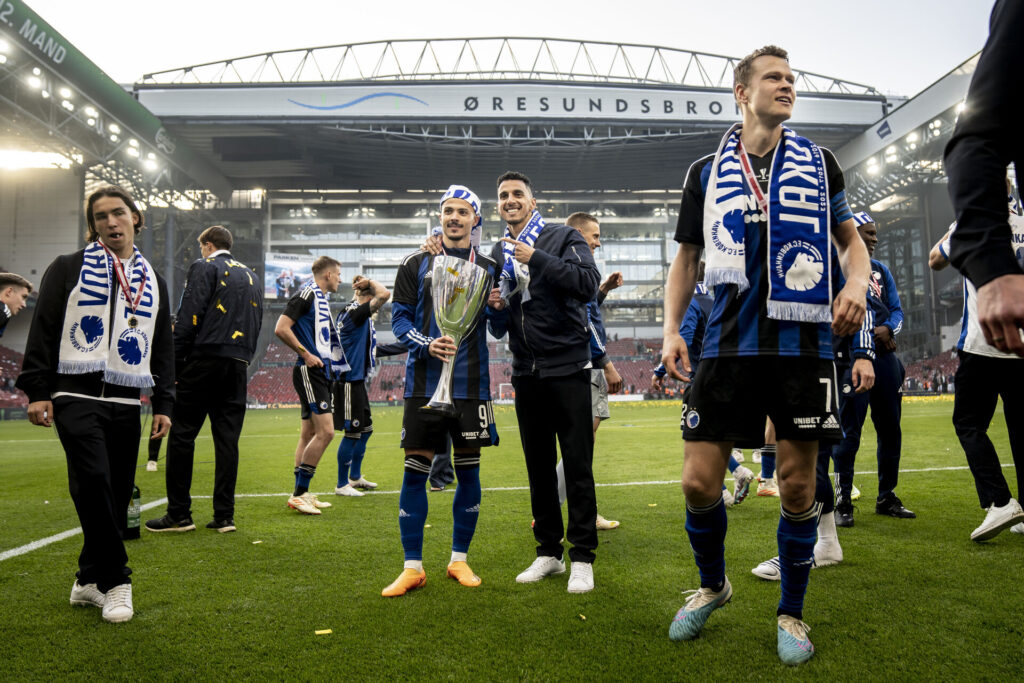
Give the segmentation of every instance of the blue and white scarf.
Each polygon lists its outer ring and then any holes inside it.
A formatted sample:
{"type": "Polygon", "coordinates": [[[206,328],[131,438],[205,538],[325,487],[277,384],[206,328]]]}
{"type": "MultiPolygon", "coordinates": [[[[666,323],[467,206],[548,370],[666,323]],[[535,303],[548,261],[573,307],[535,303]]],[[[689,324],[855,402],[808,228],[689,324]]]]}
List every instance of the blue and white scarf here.
{"type": "MultiPolygon", "coordinates": [[[[776,151],[769,177],[767,262],[769,287],[767,306],[769,317],[780,320],[824,323],[831,322],[831,217],[827,176],[821,150],[813,143],[784,127],[779,147],[776,151]]],[[[706,258],[705,284],[710,288],[720,284],[736,284],[740,293],[750,287],[746,272],[746,224],[763,220],[752,188],[746,183],[737,149],[742,125],[736,123],[723,137],[711,168],[704,209],[704,231],[706,258]]]]}
{"type": "Polygon", "coordinates": [[[306,285],[304,289],[312,291],[314,298],[314,332],[317,354],[324,364],[324,368],[330,379],[337,379],[350,369],[340,342],[340,337],[331,314],[329,304],[325,295],[316,283],[315,279],[311,279],[306,285]]]}
{"type": "MultiPolygon", "coordinates": [[[[529,286],[530,282],[530,275],[528,266],[515,260],[515,245],[508,242],[502,242],[502,248],[504,260],[499,279],[499,286],[502,298],[507,302],[518,291],[522,291],[522,303],[530,300],[529,286]]],[[[517,237],[513,237],[510,228],[506,226],[504,237],[513,238],[533,248],[536,241],[546,225],[539,211],[534,210],[530,220],[517,237]]]]}
{"type": "Polygon", "coordinates": [[[133,248],[133,255],[124,269],[133,293],[144,283],[142,296],[136,311],[131,310],[125,292],[118,286],[111,322],[111,300],[115,281],[113,258],[99,242],[92,242],[84,250],[82,266],[77,283],[68,296],[58,355],[58,373],[68,375],[104,372],[104,382],[121,386],[141,388],[155,386],[150,369],[151,354],[160,302],[156,276],[151,266],[137,248],[133,248]],[[129,324],[134,318],[135,326],[129,324]]]}

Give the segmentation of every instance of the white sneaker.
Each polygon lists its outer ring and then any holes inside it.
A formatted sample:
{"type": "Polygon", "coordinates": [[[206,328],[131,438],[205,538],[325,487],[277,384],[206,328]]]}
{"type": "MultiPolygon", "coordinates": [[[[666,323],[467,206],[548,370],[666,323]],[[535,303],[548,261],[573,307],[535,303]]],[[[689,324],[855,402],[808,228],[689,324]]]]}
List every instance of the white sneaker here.
{"type": "Polygon", "coordinates": [[[132,619],[134,613],[132,601],[132,584],[120,584],[112,588],[107,592],[102,610],[102,618],[106,621],[112,623],[117,623],[126,622],[132,619]]]}
{"type": "Polygon", "coordinates": [[[158,471],[158,466],[157,461],[149,460],[146,466],[146,471],[150,472],[154,472],[158,471]]]}
{"type": "Polygon", "coordinates": [[[309,500],[304,496],[290,496],[286,504],[290,507],[304,514],[313,515],[319,515],[323,513],[309,500]]]}
{"type": "Polygon", "coordinates": [[[364,493],[358,490],[350,483],[344,486],[335,489],[335,494],[340,496],[361,497],[365,495],[364,493]]]}
{"type": "Polygon", "coordinates": [[[843,554],[841,546],[837,540],[824,541],[820,540],[815,544],[813,553],[814,562],[811,568],[818,568],[838,564],[842,562],[843,558],[843,554]]]}
{"type": "Polygon", "coordinates": [[[731,508],[735,502],[734,495],[727,489],[723,489],[722,494],[723,502],[727,508],[731,508]]]}
{"type": "Polygon", "coordinates": [[[98,590],[97,584],[93,583],[83,585],[79,584],[76,579],[71,590],[70,599],[70,604],[75,605],[94,606],[103,608],[106,596],[98,590]]]}
{"type": "MultiPolygon", "coordinates": [[[[838,543],[831,543],[823,544],[819,543],[815,545],[812,569],[828,566],[840,563],[843,559],[842,550],[838,543]]],[[[777,556],[758,564],[751,572],[759,578],[770,581],[781,581],[781,570],[779,557],[777,556]]]]}
{"type": "Polygon", "coordinates": [[[323,509],[332,507],[332,503],[324,501],[319,500],[317,496],[311,492],[307,491],[302,497],[307,499],[313,506],[319,509],[323,509]]]}
{"type": "Polygon", "coordinates": [[[762,459],[761,458],[761,453],[760,449],[754,449],[752,452],[752,462],[756,464],[760,464],[762,459]]]}
{"type": "Polygon", "coordinates": [[[731,453],[732,457],[737,461],[735,462],[741,463],[745,461],[745,458],[742,450],[737,448],[733,448],[731,453]]]}
{"type": "Polygon", "coordinates": [[[569,593],[585,593],[593,590],[594,586],[593,568],[591,563],[581,562],[571,562],[570,576],[567,589],[569,593]]]}
{"type": "Polygon", "coordinates": [[[781,572],[779,560],[777,556],[761,563],[751,570],[753,574],[759,578],[770,581],[781,581],[781,572]]]}
{"type": "Polygon", "coordinates": [[[1007,504],[1001,507],[991,505],[982,524],[971,533],[971,541],[983,541],[992,539],[1005,529],[1024,521],[1024,510],[1016,500],[1011,498],[1007,504]]]}
{"type": "Polygon", "coordinates": [[[367,480],[363,477],[361,477],[356,480],[350,479],[348,480],[349,486],[359,489],[376,489],[378,484],[367,480]]]}
{"type": "Polygon", "coordinates": [[[516,577],[517,583],[532,583],[537,582],[550,575],[563,574],[565,571],[565,566],[563,561],[552,556],[538,556],[530,566],[516,577]]]}
{"type": "Polygon", "coordinates": [[[1017,524],[1010,528],[1011,533],[1024,534],[1024,522],[1022,522],[1017,524]]]}

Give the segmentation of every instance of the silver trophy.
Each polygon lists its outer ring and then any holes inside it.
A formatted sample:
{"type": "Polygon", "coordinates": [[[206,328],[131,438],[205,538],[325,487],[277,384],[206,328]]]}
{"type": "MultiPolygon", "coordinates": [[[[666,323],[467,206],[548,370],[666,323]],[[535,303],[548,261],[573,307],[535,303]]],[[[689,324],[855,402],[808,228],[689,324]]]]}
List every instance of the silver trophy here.
{"type": "Polygon", "coordinates": [[[485,269],[463,259],[445,255],[434,256],[431,274],[432,281],[431,290],[434,320],[441,333],[452,338],[456,346],[456,353],[445,362],[435,391],[429,403],[419,410],[450,417],[459,415],[452,400],[452,383],[454,363],[462,340],[473,331],[478,321],[481,310],[487,301],[491,285],[491,276],[485,269]]]}

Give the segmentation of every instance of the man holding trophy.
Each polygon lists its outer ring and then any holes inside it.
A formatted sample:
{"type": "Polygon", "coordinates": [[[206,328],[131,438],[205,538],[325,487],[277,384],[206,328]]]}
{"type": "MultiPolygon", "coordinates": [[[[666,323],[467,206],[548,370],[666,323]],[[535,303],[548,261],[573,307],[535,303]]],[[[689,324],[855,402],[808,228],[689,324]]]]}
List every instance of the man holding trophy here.
{"type": "Polygon", "coordinates": [[[477,587],[482,581],[467,564],[467,552],[476,526],[481,498],[479,472],[480,448],[499,443],[491,403],[485,318],[507,315],[489,307],[501,303],[498,288],[492,288],[499,265],[472,244],[471,235],[481,224],[479,197],[466,187],[453,184],[441,198],[441,254],[418,251],[405,258],[398,270],[393,294],[392,329],[398,340],[408,348],[403,425],[401,446],[405,452],[405,473],[399,501],[399,524],[405,561],[402,574],[381,592],[383,597],[397,597],[426,584],[422,561],[423,533],[428,505],[426,485],[434,453],[445,449],[447,437],[452,437],[453,457],[458,483],[453,502],[453,540],[447,575],[466,587],[477,587]]]}

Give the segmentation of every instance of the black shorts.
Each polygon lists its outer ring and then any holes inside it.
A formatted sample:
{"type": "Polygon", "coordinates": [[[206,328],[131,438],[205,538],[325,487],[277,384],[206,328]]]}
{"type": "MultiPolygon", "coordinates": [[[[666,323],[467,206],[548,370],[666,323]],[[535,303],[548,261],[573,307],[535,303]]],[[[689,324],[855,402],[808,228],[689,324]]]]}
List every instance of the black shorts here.
{"type": "Polygon", "coordinates": [[[447,436],[451,436],[453,448],[478,448],[498,445],[499,439],[493,415],[492,401],[472,399],[454,399],[455,408],[460,411],[460,417],[446,418],[436,414],[420,412],[419,408],[429,403],[429,399],[421,397],[405,398],[401,444],[402,449],[430,450],[435,453],[447,451],[447,436]]]}
{"type": "Polygon", "coordinates": [[[301,406],[301,420],[310,419],[312,414],[326,414],[333,413],[334,407],[333,395],[331,389],[332,382],[327,379],[322,368],[310,368],[304,364],[293,366],[293,386],[298,394],[301,406]]]}
{"type": "Polygon", "coordinates": [[[372,432],[372,420],[369,400],[364,381],[360,380],[353,382],[344,382],[340,381],[334,383],[334,400],[336,409],[334,413],[334,426],[336,431],[343,431],[349,435],[357,436],[363,433],[372,432]]]}
{"type": "Polygon", "coordinates": [[[836,372],[833,361],[815,358],[766,356],[714,358],[702,360],[695,378],[683,404],[682,424],[684,440],[731,442],[738,448],[756,448],[763,445],[766,417],[770,417],[775,427],[777,440],[815,441],[841,439],[842,432],[838,417],[836,372]]]}

